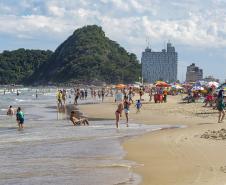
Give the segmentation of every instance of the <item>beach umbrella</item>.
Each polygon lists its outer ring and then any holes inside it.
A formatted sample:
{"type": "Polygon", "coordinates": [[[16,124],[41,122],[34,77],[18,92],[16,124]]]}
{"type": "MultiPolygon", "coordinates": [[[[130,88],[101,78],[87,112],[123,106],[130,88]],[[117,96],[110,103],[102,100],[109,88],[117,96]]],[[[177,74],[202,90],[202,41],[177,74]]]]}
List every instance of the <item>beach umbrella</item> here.
{"type": "Polygon", "coordinates": [[[122,84],[118,84],[114,87],[118,89],[123,89],[127,87],[126,85],[122,84]]]}
{"type": "Polygon", "coordinates": [[[155,85],[157,87],[168,87],[171,86],[167,83],[163,81],[157,81],[155,85]]]}
{"type": "Polygon", "coordinates": [[[213,82],[215,81],[211,82],[208,82],[207,87],[215,88],[219,87],[219,83],[217,82],[213,82]]]}

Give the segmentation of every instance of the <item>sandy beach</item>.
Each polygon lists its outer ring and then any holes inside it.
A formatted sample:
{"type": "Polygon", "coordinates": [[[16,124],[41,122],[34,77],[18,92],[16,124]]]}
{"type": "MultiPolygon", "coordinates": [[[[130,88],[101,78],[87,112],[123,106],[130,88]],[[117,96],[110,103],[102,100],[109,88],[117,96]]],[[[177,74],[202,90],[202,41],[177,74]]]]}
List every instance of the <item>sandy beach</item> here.
{"type": "MultiPolygon", "coordinates": [[[[173,126],[177,125],[186,126],[185,128],[165,129],[153,132],[127,140],[122,144],[127,153],[126,158],[137,163],[132,170],[142,177],[141,185],[203,185],[223,185],[226,181],[226,154],[225,139],[224,135],[226,131],[221,129],[226,128],[225,123],[217,123],[218,112],[210,108],[202,107],[203,103],[195,103],[187,104],[181,103],[181,95],[177,96],[168,96],[168,103],[158,104],[148,102],[148,97],[145,98],[141,112],[136,114],[134,105],[131,106],[130,117],[131,122],[141,123],[155,125],[169,125],[173,126]]],[[[91,119],[114,119],[114,113],[116,106],[112,98],[108,97],[103,104],[94,104],[80,105],[79,107],[82,112],[91,119]]],[[[125,124],[125,115],[122,116],[121,124],[125,124]]]]}

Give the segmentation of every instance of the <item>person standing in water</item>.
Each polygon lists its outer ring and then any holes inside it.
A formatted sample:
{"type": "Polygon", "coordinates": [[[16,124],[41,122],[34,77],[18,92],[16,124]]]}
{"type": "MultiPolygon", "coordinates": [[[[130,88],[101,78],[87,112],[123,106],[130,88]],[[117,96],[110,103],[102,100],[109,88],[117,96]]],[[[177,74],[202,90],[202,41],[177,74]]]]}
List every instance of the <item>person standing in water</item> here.
{"type": "Polygon", "coordinates": [[[58,108],[61,107],[62,107],[62,91],[60,90],[58,90],[57,94],[57,98],[58,108]]]}
{"type": "Polygon", "coordinates": [[[36,100],[38,97],[38,91],[36,89],[36,100]]]}
{"type": "Polygon", "coordinates": [[[123,106],[124,104],[124,110],[126,118],[126,124],[128,128],[128,118],[129,112],[130,102],[127,96],[126,96],[124,100],[123,106]]]}
{"type": "Polygon", "coordinates": [[[119,120],[122,115],[123,108],[123,104],[121,101],[118,105],[117,109],[115,113],[116,117],[116,128],[120,127],[119,126],[119,120]]]}
{"type": "Polygon", "coordinates": [[[63,89],[62,94],[62,99],[64,106],[66,103],[66,98],[67,94],[65,89],[63,89]]]}
{"type": "Polygon", "coordinates": [[[7,115],[12,116],[14,115],[14,110],[11,105],[10,106],[7,111],[7,115]]]}
{"type": "Polygon", "coordinates": [[[20,107],[18,107],[16,115],[16,119],[19,127],[19,130],[24,128],[23,123],[24,125],[24,113],[22,112],[20,107]]]}

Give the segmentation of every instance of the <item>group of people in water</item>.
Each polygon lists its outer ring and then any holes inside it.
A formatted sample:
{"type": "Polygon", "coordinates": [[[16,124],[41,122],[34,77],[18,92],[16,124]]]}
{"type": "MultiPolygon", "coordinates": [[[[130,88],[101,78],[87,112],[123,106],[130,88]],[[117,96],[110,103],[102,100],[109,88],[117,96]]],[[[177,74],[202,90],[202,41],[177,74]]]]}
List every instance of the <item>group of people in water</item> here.
{"type": "MultiPolygon", "coordinates": [[[[18,124],[19,130],[23,129],[24,127],[24,114],[21,109],[21,107],[18,107],[16,111],[16,120],[18,124]]],[[[7,111],[7,115],[13,117],[15,115],[14,108],[10,105],[7,111]]]]}

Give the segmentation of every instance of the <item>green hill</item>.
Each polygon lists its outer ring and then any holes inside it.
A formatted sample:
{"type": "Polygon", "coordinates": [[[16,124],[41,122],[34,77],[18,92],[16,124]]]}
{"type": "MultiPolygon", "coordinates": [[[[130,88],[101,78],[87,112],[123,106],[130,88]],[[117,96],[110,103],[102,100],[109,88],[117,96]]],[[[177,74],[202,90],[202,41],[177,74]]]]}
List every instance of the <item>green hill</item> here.
{"type": "Polygon", "coordinates": [[[131,83],[138,80],[141,72],[141,66],[138,61],[135,54],[129,53],[117,43],[106,37],[101,27],[95,25],[91,26],[88,26],[75,30],[73,34],[58,47],[55,52],[38,50],[30,50],[20,49],[13,51],[5,51],[0,54],[0,84],[9,84],[13,83],[20,84],[31,84],[66,83],[70,82],[83,83],[101,82],[112,83],[131,83]]]}
{"type": "Polygon", "coordinates": [[[141,71],[141,67],[137,59],[135,54],[128,53],[127,51],[114,41],[113,41],[106,37],[101,27],[94,25],[92,26],[86,26],[82,28],[76,30],[70,37],[59,46],[47,62],[43,63],[43,64],[32,76],[30,83],[35,79],[42,83],[50,82],[55,83],[73,82],[90,83],[97,80],[109,83],[115,83],[122,82],[129,83],[133,82],[137,80],[139,76],[141,71]]]}
{"type": "Polygon", "coordinates": [[[33,71],[37,71],[41,64],[48,60],[50,57],[52,53],[51,51],[35,50],[31,50],[19,49],[18,50],[10,51],[5,51],[2,53],[0,53],[0,84],[8,84],[17,83],[23,84],[26,80],[30,78],[30,76],[35,72],[33,71]]]}

